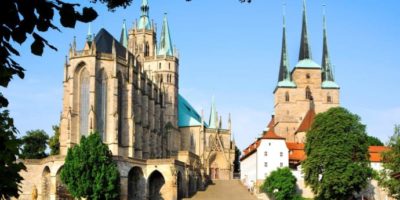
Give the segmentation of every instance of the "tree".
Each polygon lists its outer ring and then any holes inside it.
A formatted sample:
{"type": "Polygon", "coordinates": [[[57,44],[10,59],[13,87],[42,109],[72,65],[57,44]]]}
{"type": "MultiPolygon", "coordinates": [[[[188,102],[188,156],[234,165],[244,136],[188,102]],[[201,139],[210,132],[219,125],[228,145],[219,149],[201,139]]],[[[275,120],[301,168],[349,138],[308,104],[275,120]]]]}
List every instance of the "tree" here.
{"type": "Polygon", "coordinates": [[[26,168],[22,162],[17,162],[17,157],[19,156],[20,144],[20,140],[15,136],[18,132],[14,125],[13,119],[9,115],[8,110],[2,110],[0,113],[0,175],[0,199],[8,199],[12,197],[19,198],[19,185],[23,179],[19,174],[20,170],[26,170],[26,168]]]}
{"type": "Polygon", "coordinates": [[[239,173],[240,171],[240,157],[241,153],[240,149],[236,146],[235,147],[235,154],[234,167],[234,171],[235,173],[239,173]]]}
{"type": "Polygon", "coordinates": [[[367,139],[369,147],[370,146],[384,146],[384,144],[376,137],[372,136],[368,136],[367,139]]]}
{"type": "Polygon", "coordinates": [[[301,198],[296,192],[296,179],[288,167],[283,167],[285,168],[279,168],[271,173],[265,180],[263,184],[261,185],[260,190],[268,194],[268,196],[272,197],[273,199],[280,200],[286,200],[301,199],[301,198]]]}
{"type": "Polygon", "coordinates": [[[391,149],[387,151],[382,153],[383,161],[383,169],[381,172],[379,179],[379,184],[384,187],[388,189],[390,195],[399,200],[400,200],[400,180],[393,177],[395,175],[396,175],[400,174],[400,125],[395,125],[395,129],[394,134],[390,139],[388,145],[391,149]]]}
{"type": "Polygon", "coordinates": [[[99,199],[119,199],[119,191],[120,185],[118,168],[115,162],[113,161],[111,152],[108,148],[108,146],[103,143],[99,134],[94,132],[87,137],[82,137],[79,145],[77,145],[69,149],[61,173],[62,182],[65,183],[72,196],[76,198],[99,199]]]}
{"type": "Polygon", "coordinates": [[[303,171],[306,183],[310,186],[316,195],[315,199],[348,199],[352,197],[354,192],[360,192],[367,184],[369,179],[372,175],[372,169],[370,168],[367,136],[364,125],[360,123],[360,117],[351,113],[346,109],[341,107],[336,107],[317,115],[313,124],[307,135],[305,147],[305,151],[307,158],[302,164],[303,171]]]}
{"type": "Polygon", "coordinates": [[[22,140],[22,145],[21,158],[26,159],[40,159],[48,156],[45,151],[46,151],[46,145],[49,138],[48,134],[43,130],[30,130],[32,131],[27,131],[26,135],[22,137],[21,142],[22,140]]]}
{"type": "Polygon", "coordinates": [[[50,155],[58,155],[60,152],[60,148],[59,135],[60,137],[59,126],[57,125],[53,125],[52,128],[54,133],[52,137],[51,136],[49,140],[49,144],[50,150],[51,150],[50,155]]]}

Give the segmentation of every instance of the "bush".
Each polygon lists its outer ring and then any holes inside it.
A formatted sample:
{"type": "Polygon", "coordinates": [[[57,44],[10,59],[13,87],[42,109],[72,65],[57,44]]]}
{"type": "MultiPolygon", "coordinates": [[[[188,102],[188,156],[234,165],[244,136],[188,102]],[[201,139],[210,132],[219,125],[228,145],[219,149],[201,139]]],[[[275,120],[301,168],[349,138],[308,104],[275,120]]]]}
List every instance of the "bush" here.
{"type": "Polygon", "coordinates": [[[260,190],[263,192],[267,193],[268,196],[273,198],[277,200],[298,200],[302,199],[296,192],[296,179],[293,175],[288,167],[284,167],[286,168],[280,168],[272,172],[271,173],[265,180],[263,184],[261,185],[260,190]]]}

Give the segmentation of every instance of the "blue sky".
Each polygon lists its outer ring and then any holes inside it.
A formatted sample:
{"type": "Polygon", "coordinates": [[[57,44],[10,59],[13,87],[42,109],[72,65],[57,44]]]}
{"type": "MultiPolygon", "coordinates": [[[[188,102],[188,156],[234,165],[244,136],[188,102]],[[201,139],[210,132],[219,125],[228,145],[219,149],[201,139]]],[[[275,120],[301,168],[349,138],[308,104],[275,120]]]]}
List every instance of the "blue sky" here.
{"type": "MultiPolygon", "coordinates": [[[[242,149],[253,141],[264,129],[273,111],[273,91],[276,86],[280,56],[282,31],[282,1],[278,0],[270,1],[256,0],[249,4],[242,4],[235,0],[193,0],[189,3],[183,0],[158,1],[150,0],[150,16],[158,25],[158,32],[161,32],[162,15],[167,12],[173,44],[180,50],[180,92],[199,112],[203,109],[208,118],[211,98],[215,96],[218,111],[226,124],[228,113],[232,115],[233,130],[238,146],[242,149]]],[[[332,62],[335,67],[335,79],[341,87],[341,105],[360,116],[369,134],[377,137],[386,142],[393,133],[394,123],[400,123],[400,92],[399,88],[400,26],[399,13],[400,1],[396,0],[379,1],[375,0],[329,0],[323,1],[309,0],[307,4],[309,36],[314,60],[320,64],[322,48],[322,4],[327,4],[327,21],[329,48],[332,62]]],[[[26,43],[20,47],[22,56],[16,59],[26,68],[26,77],[22,80],[15,78],[4,92],[10,101],[9,108],[21,135],[32,129],[43,129],[51,135],[51,126],[59,123],[62,104],[62,89],[63,65],[69,44],[76,35],[79,49],[83,47],[88,25],[79,23],[75,29],[62,29],[62,33],[54,32],[42,34],[59,50],[46,49],[42,58],[30,54],[30,43],[26,43]]],[[[92,31],[97,32],[102,26],[119,39],[123,19],[127,19],[127,25],[131,29],[133,21],[140,16],[139,6],[141,1],[136,0],[132,6],[109,13],[103,4],[93,5],[100,15],[92,25],[92,31]]],[[[288,48],[291,66],[297,62],[300,41],[302,0],[290,0],[286,1],[287,37],[288,48]]]]}

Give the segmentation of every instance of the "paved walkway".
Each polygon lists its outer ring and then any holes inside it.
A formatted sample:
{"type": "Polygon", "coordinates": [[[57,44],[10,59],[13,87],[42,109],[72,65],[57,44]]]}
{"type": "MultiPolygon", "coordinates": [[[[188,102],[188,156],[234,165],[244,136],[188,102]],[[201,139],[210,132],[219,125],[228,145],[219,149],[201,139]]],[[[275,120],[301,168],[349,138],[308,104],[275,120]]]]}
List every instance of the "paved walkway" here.
{"type": "Polygon", "coordinates": [[[218,181],[214,181],[214,185],[209,185],[205,191],[198,191],[192,198],[188,198],[185,200],[256,200],[257,198],[249,193],[245,187],[238,181],[240,180],[220,180],[218,181]]]}

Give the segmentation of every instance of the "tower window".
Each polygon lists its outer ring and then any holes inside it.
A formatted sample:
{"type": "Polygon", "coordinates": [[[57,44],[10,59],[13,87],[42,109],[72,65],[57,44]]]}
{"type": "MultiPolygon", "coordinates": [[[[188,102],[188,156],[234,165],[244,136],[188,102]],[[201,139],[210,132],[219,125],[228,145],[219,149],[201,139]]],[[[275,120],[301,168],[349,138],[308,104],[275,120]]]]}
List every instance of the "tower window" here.
{"type": "Polygon", "coordinates": [[[289,93],[287,91],[285,94],[285,101],[288,102],[290,101],[289,93]]]}
{"type": "Polygon", "coordinates": [[[168,63],[169,71],[171,68],[170,63],[168,63]]]}
{"type": "Polygon", "coordinates": [[[310,79],[310,74],[308,72],[306,75],[306,79],[310,79]]]}
{"type": "Polygon", "coordinates": [[[311,100],[312,100],[312,96],[310,88],[307,86],[306,89],[305,95],[306,99],[311,100]]]}
{"type": "Polygon", "coordinates": [[[329,93],[327,96],[327,101],[328,103],[332,103],[332,98],[329,93]]]}

